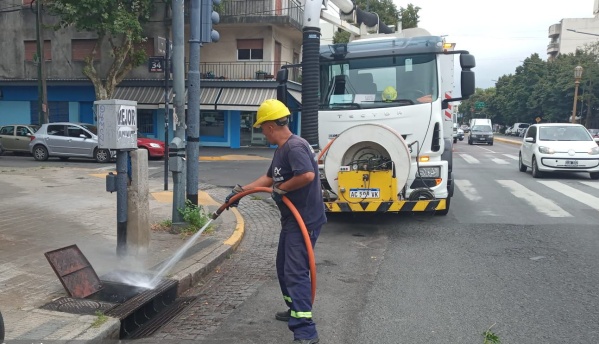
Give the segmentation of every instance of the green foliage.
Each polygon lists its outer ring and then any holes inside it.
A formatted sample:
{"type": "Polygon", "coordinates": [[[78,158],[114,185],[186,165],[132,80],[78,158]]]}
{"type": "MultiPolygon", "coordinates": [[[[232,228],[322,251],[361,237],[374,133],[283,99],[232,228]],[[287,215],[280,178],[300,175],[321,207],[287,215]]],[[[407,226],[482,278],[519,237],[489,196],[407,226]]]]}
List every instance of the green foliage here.
{"type": "Polygon", "coordinates": [[[186,200],[184,208],[179,208],[178,210],[183,217],[183,219],[189,226],[183,230],[183,232],[190,233],[195,233],[199,230],[210,221],[210,216],[206,213],[201,205],[198,206],[189,200],[186,200]]]}
{"type": "Polygon", "coordinates": [[[336,31],[333,38],[333,43],[337,44],[338,43],[348,43],[350,38],[350,33],[346,31],[340,30],[336,31]]]}
{"type": "Polygon", "coordinates": [[[410,3],[406,8],[401,7],[399,13],[402,19],[402,29],[414,28],[418,27],[419,18],[420,18],[418,13],[421,8],[410,3]]]}
{"type": "Polygon", "coordinates": [[[105,315],[100,311],[97,311],[95,312],[96,318],[92,324],[91,323],[91,327],[96,328],[100,327],[102,325],[108,321],[108,317],[105,315]]]}
{"type": "Polygon", "coordinates": [[[484,332],[483,333],[483,337],[484,339],[483,344],[500,344],[501,342],[499,336],[492,332],[491,329],[494,325],[491,326],[491,327],[484,332]]]}
{"type": "Polygon", "coordinates": [[[143,46],[146,39],[143,33],[143,25],[149,20],[154,8],[154,0],[47,0],[46,3],[51,14],[57,16],[59,20],[54,29],[72,27],[78,31],[89,32],[97,34],[97,42],[96,46],[87,58],[83,72],[94,84],[97,99],[108,99],[115,88],[131,69],[138,66],[147,60],[143,46]],[[109,69],[103,73],[97,71],[94,65],[95,56],[99,55],[105,41],[110,44],[113,62],[109,69]]]}
{"type": "Polygon", "coordinates": [[[522,64],[516,68],[514,74],[500,76],[494,87],[485,90],[477,89],[475,94],[468,100],[463,101],[460,107],[460,112],[464,114],[465,119],[484,116],[492,119],[494,123],[502,124],[509,126],[516,122],[534,123],[535,117],[541,117],[544,122],[570,122],[572,113],[575,89],[574,69],[578,64],[584,68],[578,91],[577,116],[583,115],[583,124],[589,128],[599,127],[599,119],[595,112],[599,95],[599,89],[593,86],[599,83],[599,43],[589,45],[573,54],[563,54],[550,61],[543,61],[538,54],[534,54],[524,60],[522,64]],[[485,101],[487,105],[482,111],[474,109],[475,101],[485,101]]]}

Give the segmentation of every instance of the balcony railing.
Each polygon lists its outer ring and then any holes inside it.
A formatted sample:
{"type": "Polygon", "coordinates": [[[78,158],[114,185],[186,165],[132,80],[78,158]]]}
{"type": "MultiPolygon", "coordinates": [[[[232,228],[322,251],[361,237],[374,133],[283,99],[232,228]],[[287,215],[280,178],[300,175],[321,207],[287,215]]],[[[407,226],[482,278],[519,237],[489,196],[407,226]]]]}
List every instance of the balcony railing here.
{"type": "MultiPolygon", "coordinates": [[[[202,79],[232,79],[236,80],[259,79],[274,79],[278,70],[282,66],[289,64],[291,62],[283,61],[253,61],[249,62],[204,62],[200,63],[200,71],[202,79]]],[[[300,72],[295,68],[290,70],[289,76],[289,80],[293,81],[300,82],[300,72]]]]}
{"type": "Polygon", "coordinates": [[[559,43],[549,43],[547,47],[547,51],[548,55],[549,53],[558,52],[559,50],[559,43]]]}
{"type": "Polygon", "coordinates": [[[302,28],[303,18],[303,10],[299,0],[223,0],[218,9],[221,19],[221,23],[237,23],[268,22],[269,17],[288,17],[290,22],[299,28],[302,28]]]}

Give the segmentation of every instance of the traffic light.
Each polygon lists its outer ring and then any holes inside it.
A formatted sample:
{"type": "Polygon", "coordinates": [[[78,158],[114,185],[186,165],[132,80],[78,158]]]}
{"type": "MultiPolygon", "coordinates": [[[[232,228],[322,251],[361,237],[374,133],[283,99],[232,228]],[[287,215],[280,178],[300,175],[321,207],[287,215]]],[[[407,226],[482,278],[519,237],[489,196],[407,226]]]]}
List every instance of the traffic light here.
{"type": "Polygon", "coordinates": [[[221,21],[218,12],[214,11],[213,6],[221,4],[221,0],[201,0],[201,42],[203,43],[218,42],[220,38],[220,33],[212,28],[213,24],[217,24],[221,21]]]}

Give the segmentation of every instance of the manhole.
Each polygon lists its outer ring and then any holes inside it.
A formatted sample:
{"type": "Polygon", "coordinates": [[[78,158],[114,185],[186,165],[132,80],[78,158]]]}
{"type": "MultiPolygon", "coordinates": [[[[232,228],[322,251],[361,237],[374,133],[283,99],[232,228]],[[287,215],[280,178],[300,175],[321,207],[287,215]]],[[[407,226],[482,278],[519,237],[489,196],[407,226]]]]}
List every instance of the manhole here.
{"type": "Polygon", "coordinates": [[[93,315],[99,311],[103,313],[116,306],[116,303],[110,303],[106,302],[82,299],[76,299],[68,297],[61,297],[41,307],[43,309],[57,311],[67,313],[83,315],[93,315]]]}

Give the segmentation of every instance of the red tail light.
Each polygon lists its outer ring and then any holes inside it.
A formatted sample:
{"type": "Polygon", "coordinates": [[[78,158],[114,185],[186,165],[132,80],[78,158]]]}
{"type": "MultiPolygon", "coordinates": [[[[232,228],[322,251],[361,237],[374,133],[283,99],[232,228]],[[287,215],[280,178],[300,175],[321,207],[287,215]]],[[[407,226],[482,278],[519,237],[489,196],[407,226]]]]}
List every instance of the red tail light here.
{"type": "Polygon", "coordinates": [[[30,142],[34,140],[35,138],[36,137],[32,135],[28,136],[30,137],[30,142]]]}

